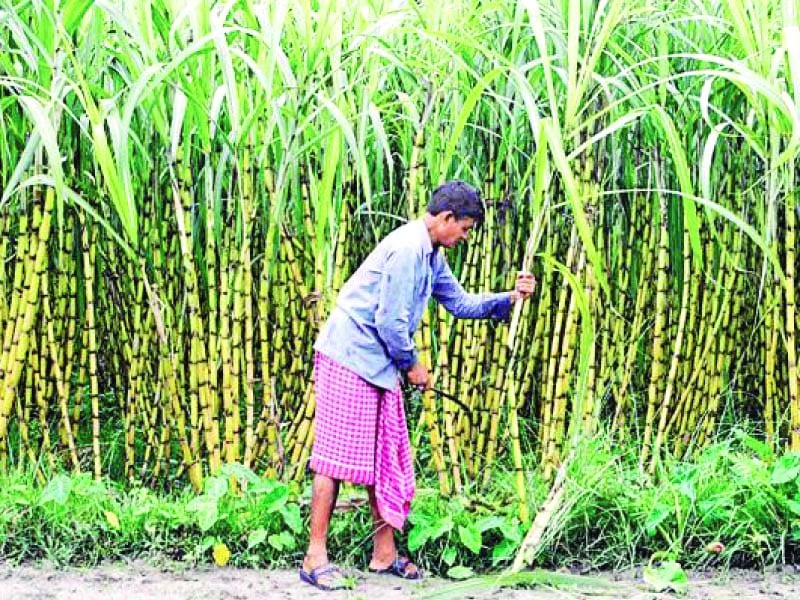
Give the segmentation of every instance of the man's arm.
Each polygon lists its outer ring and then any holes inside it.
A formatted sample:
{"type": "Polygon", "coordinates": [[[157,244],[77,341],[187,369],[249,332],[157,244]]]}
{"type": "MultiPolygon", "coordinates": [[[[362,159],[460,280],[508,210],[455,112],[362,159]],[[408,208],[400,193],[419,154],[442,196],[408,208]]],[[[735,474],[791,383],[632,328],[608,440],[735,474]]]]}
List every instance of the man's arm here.
{"type": "Polygon", "coordinates": [[[417,352],[409,333],[409,325],[414,299],[414,275],[416,267],[413,254],[407,250],[398,250],[387,256],[379,287],[379,295],[375,317],[375,323],[378,334],[392,360],[401,371],[409,371],[417,362],[417,352]]]}
{"type": "Polygon", "coordinates": [[[525,272],[518,273],[514,290],[506,292],[477,294],[467,293],[454,276],[446,262],[443,258],[443,268],[434,282],[433,291],[433,297],[443,304],[448,311],[460,318],[487,318],[508,319],[511,303],[527,299],[534,291],[536,281],[532,274],[525,272]]]}
{"type": "Polygon", "coordinates": [[[446,261],[442,256],[443,265],[433,284],[432,296],[439,302],[451,313],[458,318],[487,318],[504,319],[508,317],[511,304],[516,298],[513,292],[488,293],[476,294],[466,292],[453,274],[446,261]]]}

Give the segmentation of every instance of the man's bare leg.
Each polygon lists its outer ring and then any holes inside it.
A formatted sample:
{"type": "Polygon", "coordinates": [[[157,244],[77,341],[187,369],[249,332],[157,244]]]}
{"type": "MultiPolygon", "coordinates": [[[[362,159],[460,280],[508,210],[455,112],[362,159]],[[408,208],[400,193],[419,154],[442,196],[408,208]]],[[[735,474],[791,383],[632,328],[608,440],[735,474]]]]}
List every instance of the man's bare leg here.
{"type": "MultiPolygon", "coordinates": [[[[398,556],[394,535],[394,529],[381,518],[378,508],[376,499],[374,486],[367,486],[369,501],[373,519],[374,542],[372,558],[368,567],[373,570],[381,570],[390,566],[398,556]]],[[[403,569],[407,576],[413,577],[418,571],[417,567],[412,563],[408,563],[408,565],[403,569]]]]}
{"type": "Polygon", "coordinates": [[[394,561],[397,552],[394,537],[394,531],[392,527],[382,519],[378,510],[374,486],[367,486],[370,507],[373,519],[373,553],[371,561],[369,565],[371,569],[380,569],[388,567],[394,561]]]}
{"type": "MultiPolygon", "coordinates": [[[[303,561],[303,569],[308,573],[321,566],[328,564],[327,547],[327,532],[339,489],[339,481],[318,473],[314,477],[312,485],[312,493],[310,519],[310,539],[308,549],[303,561]]],[[[318,582],[328,586],[331,581],[326,581],[324,575],[318,582]]]]}

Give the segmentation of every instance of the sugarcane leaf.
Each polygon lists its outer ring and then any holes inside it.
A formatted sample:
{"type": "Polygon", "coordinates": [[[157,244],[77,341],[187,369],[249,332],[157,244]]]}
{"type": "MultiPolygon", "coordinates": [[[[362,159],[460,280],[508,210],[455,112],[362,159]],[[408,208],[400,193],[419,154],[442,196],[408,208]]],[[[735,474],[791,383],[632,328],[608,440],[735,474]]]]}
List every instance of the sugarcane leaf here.
{"type": "Polygon", "coordinates": [[[79,25],[88,10],[94,5],[94,0],[66,0],[61,3],[60,8],[63,26],[67,34],[71,36],[79,25]]]}
{"type": "Polygon", "coordinates": [[[561,176],[566,192],[567,200],[571,207],[576,226],[587,255],[594,266],[597,279],[602,288],[609,294],[610,289],[606,274],[605,264],[594,243],[592,231],[583,208],[583,200],[579,193],[577,184],[564,152],[560,134],[551,121],[545,120],[544,125],[552,158],[561,176]]]}
{"type": "Polygon", "coordinates": [[[62,164],[62,157],[58,145],[57,126],[54,116],[48,113],[48,109],[36,98],[28,95],[22,95],[17,98],[28,115],[46,152],[49,169],[59,206],[63,203],[65,196],[65,182],[62,164]]]}
{"type": "Polygon", "coordinates": [[[539,0],[521,0],[520,5],[527,11],[529,24],[532,31],[539,55],[542,61],[542,70],[545,80],[551,118],[555,120],[556,128],[560,128],[559,121],[559,97],[556,93],[553,79],[553,74],[554,70],[551,64],[551,60],[547,37],[544,26],[545,21],[542,17],[539,0]]]}
{"type": "Polygon", "coordinates": [[[479,79],[467,95],[459,112],[455,119],[455,123],[446,144],[444,154],[441,161],[443,174],[449,172],[451,163],[456,150],[456,146],[471,115],[486,88],[490,85],[492,81],[505,72],[505,68],[497,67],[479,79]]]}
{"type": "Polygon", "coordinates": [[[669,155],[681,188],[684,224],[688,232],[694,263],[698,270],[702,269],[703,258],[700,237],[700,225],[694,200],[694,190],[691,172],[685,149],[679,138],[677,130],[672,119],[662,107],[657,106],[652,109],[665,135],[670,150],[669,155]]]}

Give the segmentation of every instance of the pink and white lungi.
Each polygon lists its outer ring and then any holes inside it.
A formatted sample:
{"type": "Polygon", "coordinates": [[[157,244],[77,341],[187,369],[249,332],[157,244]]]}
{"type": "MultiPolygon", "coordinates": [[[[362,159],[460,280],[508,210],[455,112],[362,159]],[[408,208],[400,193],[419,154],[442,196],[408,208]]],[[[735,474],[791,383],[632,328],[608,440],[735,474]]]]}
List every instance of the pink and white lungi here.
{"type": "Polygon", "coordinates": [[[378,509],[382,519],[396,529],[403,529],[415,491],[413,465],[401,391],[399,387],[390,391],[372,385],[353,372],[317,351],[314,364],[314,381],[316,401],[314,440],[309,467],[314,471],[332,478],[369,486],[374,485],[378,509]]]}

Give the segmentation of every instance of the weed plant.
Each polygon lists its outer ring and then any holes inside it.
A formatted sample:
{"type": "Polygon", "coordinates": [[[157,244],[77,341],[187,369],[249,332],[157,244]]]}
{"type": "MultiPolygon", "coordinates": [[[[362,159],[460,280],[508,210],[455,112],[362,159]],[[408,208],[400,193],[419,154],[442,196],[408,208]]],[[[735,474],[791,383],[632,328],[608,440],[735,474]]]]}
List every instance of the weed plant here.
{"type": "MultiPolygon", "coordinates": [[[[567,566],[581,570],[629,568],[656,559],[680,561],[687,568],[746,566],[755,568],[796,561],[800,555],[800,454],[778,456],[754,438],[741,431],[697,454],[693,462],[665,461],[654,478],[641,475],[636,448],[624,449],[603,435],[578,447],[568,470],[565,499],[546,534],[536,565],[551,568],[567,566]]],[[[241,466],[229,465],[217,476],[207,478],[202,495],[188,489],[157,492],[144,487],[125,488],[117,483],[93,480],[89,474],[52,476],[45,486],[38,485],[32,473],[14,472],[0,478],[0,557],[11,562],[48,560],[53,563],[89,566],[104,561],[139,559],[179,561],[190,565],[214,561],[212,549],[224,543],[235,566],[288,567],[298,564],[306,543],[309,488],[259,478],[241,466]]],[[[421,478],[402,546],[429,572],[458,578],[502,568],[514,557],[528,526],[518,521],[511,468],[497,470],[487,489],[468,489],[462,496],[442,498],[433,479],[421,478]]],[[[334,561],[364,567],[371,551],[371,518],[360,489],[344,487],[341,498],[357,508],[335,513],[330,530],[330,549],[334,561]]],[[[529,497],[535,511],[547,494],[548,484],[529,474],[529,497]]]]}

